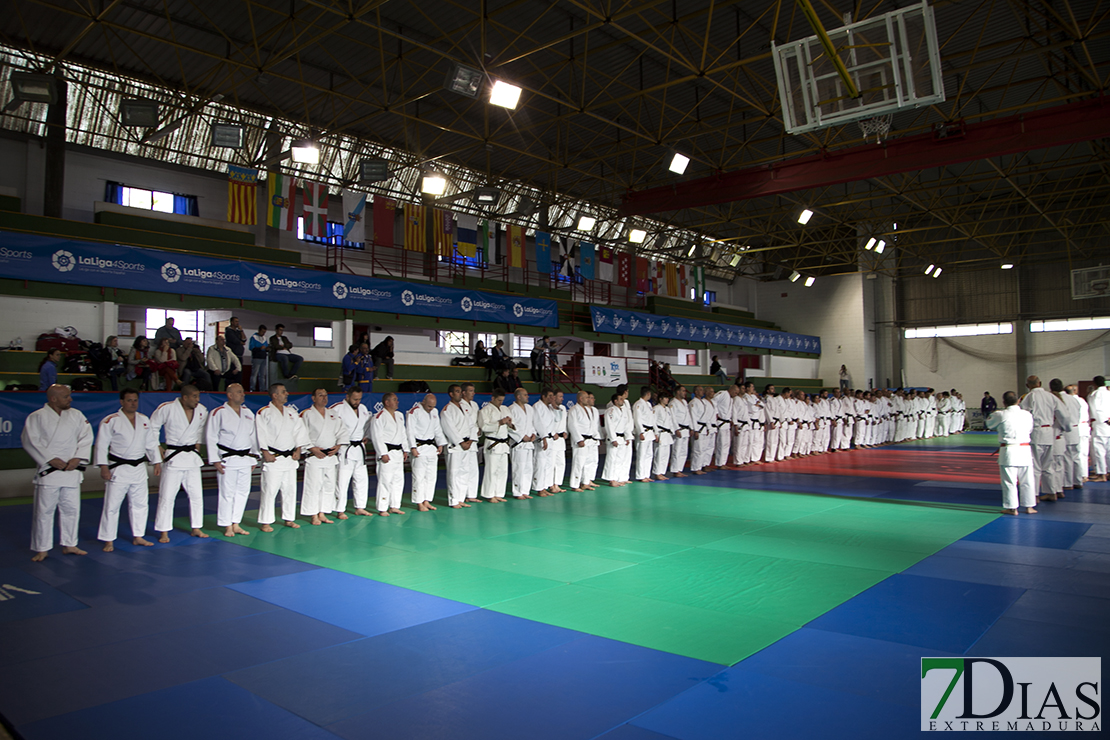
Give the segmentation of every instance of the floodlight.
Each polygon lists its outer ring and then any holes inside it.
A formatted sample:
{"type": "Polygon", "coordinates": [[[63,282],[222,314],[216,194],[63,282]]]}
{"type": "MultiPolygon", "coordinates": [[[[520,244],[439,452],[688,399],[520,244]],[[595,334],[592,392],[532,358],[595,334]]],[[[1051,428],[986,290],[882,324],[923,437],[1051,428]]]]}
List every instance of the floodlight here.
{"type": "Polygon", "coordinates": [[[577,227],[578,230],[588,232],[594,228],[596,224],[596,217],[581,215],[578,220],[577,227]]]}
{"type": "Polygon", "coordinates": [[[14,101],[53,104],[56,100],[57,89],[55,79],[52,75],[18,72],[12,72],[9,79],[14,97],[14,101]]]}
{"type": "Polygon", "coordinates": [[[293,161],[297,163],[314,165],[319,163],[320,151],[318,145],[310,140],[299,140],[293,142],[291,146],[291,156],[293,161]]]}
{"type": "Polygon", "coordinates": [[[941,273],[943,268],[937,267],[933,273],[933,278],[937,278],[939,277],[941,273]]]}
{"type": "Polygon", "coordinates": [[[672,172],[681,175],[684,173],[690,161],[689,157],[675,150],[668,168],[672,172]]]}
{"type": "Polygon", "coordinates": [[[500,199],[501,195],[501,191],[496,188],[488,187],[475,189],[473,201],[476,205],[483,206],[496,206],[500,199]]]}
{"type": "Polygon", "coordinates": [[[643,243],[645,240],[647,235],[645,230],[639,229],[630,230],[628,238],[631,243],[643,243]]]}
{"type": "Polygon", "coordinates": [[[790,282],[795,282],[799,279],[801,278],[801,274],[797,271],[795,269],[790,276],[790,282]]]}
{"type": "Polygon", "coordinates": [[[157,126],[159,117],[159,104],[154,101],[135,99],[125,99],[120,102],[119,111],[122,125],[128,127],[139,127],[148,128],[157,126]]]}
{"type": "Polygon", "coordinates": [[[1001,265],[1001,269],[1005,270],[1009,270],[1014,268],[1014,264],[1010,263],[1005,263],[1001,265]]]}
{"type": "Polygon", "coordinates": [[[734,254],[731,258],[729,264],[731,267],[735,267],[739,263],[741,258],[739,254],[734,254]]]}
{"type": "Polygon", "coordinates": [[[442,195],[445,191],[446,187],[446,178],[439,174],[433,173],[425,173],[422,179],[422,192],[429,195],[438,196],[442,195]]]}
{"type": "Polygon", "coordinates": [[[490,91],[490,104],[506,108],[511,110],[515,109],[519,101],[521,92],[521,88],[501,80],[496,80],[490,91]]]}
{"type": "Polygon", "coordinates": [[[797,220],[800,225],[806,225],[812,217],[814,215],[812,211],[808,209],[803,209],[799,215],[797,220]]]}
{"type": "Polygon", "coordinates": [[[926,275],[930,275],[933,271],[935,269],[935,265],[933,264],[929,264],[925,271],[924,271],[926,275]]]}
{"type": "Polygon", "coordinates": [[[689,258],[693,256],[697,248],[697,244],[696,242],[692,244],[691,245],[688,251],[687,256],[689,258]]]}
{"type": "Polygon", "coordinates": [[[882,254],[885,250],[886,244],[885,240],[879,240],[875,247],[874,251],[878,254],[882,254]]]}
{"type": "Polygon", "coordinates": [[[805,287],[810,287],[815,283],[815,279],[817,279],[813,276],[810,276],[806,278],[805,283],[805,287]]]}
{"type": "Polygon", "coordinates": [[[222,147],[234,149],[243,149],[245,132],[243,127],[238,125],[223,123],[213,123],[210,128],[210,146],[215,147],[222,147]]]}
{"type": "Polygon", "coordinates": [[[870,251],[877,241],[873,236],[867,242],[864,247],[865,250],[870,251]]]}
{"type": "Polygon", "coordinates": [[[537,207],[534,201],[526,197],[521,196],[518,201],[516,206],[511,215],[530,216],[534,213],[537,207]]]}
{"type": "Polygon", "coordinates": [[[389,169],[389,164],[388,160],[381,158],[360,159],[359,170],[359,182],[368,183],[378,182],[390,179],[391,175],[389,169]]]}
{"type": "Polygon", "coordinates": [[[447,90],[472,98],[478,98],[484,75],[482,71],[460,64],[456,64],[449,73],[444,86],[447,90]]]}

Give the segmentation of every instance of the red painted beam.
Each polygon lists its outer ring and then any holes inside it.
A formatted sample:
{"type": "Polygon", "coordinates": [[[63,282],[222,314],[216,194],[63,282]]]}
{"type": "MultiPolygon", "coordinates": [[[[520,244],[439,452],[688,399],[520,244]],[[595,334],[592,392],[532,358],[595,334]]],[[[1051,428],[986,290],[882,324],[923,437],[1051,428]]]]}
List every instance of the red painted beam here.
{"type": "Polygon", "coordinates": [[[771,165],[749,168],[642,191],[631,191],[624,196],[620,209],[621,215],[642,215],[731,202],[786,193],[1063,145],[1110,136],[1110,105],[1101,97],[1016,115],[970,124],[944,138],[938,138],[934,132],[779,162],[771,165]]]}

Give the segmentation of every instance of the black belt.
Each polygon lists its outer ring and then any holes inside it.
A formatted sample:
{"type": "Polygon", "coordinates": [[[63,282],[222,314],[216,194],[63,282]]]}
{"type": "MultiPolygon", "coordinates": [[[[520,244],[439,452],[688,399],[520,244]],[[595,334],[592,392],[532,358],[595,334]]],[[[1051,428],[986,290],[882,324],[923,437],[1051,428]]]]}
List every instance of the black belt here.
{"type": "Polygon", "coordinates": [[[394,444],[386,443],[387,454],[390,451],[403,451],[403,446],[398,444],[394,444]]]}
{"type": "Polygon", "coordinates": [[[691,427],[688,425],[679,424],[679,429],[683,429],[690,430],[691,427]]]}
{"type": "Polygon", "coordinates": [[[665,427],[659,427],[660,434],[661,433],[674,434],[673,430],[670,429],[665,427]]]}
{"type": "Polygon", "coordinates": [[[486,441],[493,444],[490,444],[487,449],[491,449],[498,444],[504,444],[510,448],[514,445],[509,445],[509,438],[495,438],[486,436],[486,441]]]}
{"type": "Polygon", "coordinates": [[[589,435],[582,435],[582,439],[585,440],[587,439],[596,441],[596,437],[589,435]]]}
{"type": "MultiPolygon", "coordinates": [[[[65,471],[62,469],[52,467],[48,467],[48,468],[38,473],[37,477],[43,477],[51,473],[56,472],[72,472],[70,471],[65,471]]],[[[86,470],[86,465],[78,465],[74,470],[82,471],[86,470]]]]}
{"type": "Polygon", "coordinates": [[[277,457],[291,457],[296,449],[284,450],[278,450],[269,446],[267,450],[277,457]]]}
{"type": "Polygon", "coordinates": [[[736,423],[739,425],[745,425],[749,423],[748,421],[739,421],[739,419],[736,423]]]}
{"type": "Polygon", "coordinates": [[[416,439],[417,446],[437,446],[434,439],[416,439]]]}
{"type": "Polygon", "coordinates": [[[167,463],[177,455],[183,452],[196,452],[196,445],[174,445],[166,444],[165,447],[173,451],[163,459],[163,463],[167,463]]]}
{"type": "Polygon", "coordinates": [[[111,469],[122,465],[133,466],[138,466],[146,462],[147,458],[143,457],[134,460],[121,458],[109,452],[108,458],[112,462],[108,467],[111,469]]]}
{"type": "Polygon", "coordinates": [[[239,450],[230,448],[218,443],[217,448],[226,453],[225,457],[234,457],[238,456],[255,458],[256,457],[251,450],[239,450]]]}
{"type": "Polygon", "coordinates": [[[646,431],[648,430],[653,431],[654,431],[654,426],[646,425],[645,425],[641,428],[646,431]]]}
{"type": "Polygon", "coordinates": [[[362,447],[365,441],[361,440],[352,440],[348,442],[349,447],[362,447]]]}

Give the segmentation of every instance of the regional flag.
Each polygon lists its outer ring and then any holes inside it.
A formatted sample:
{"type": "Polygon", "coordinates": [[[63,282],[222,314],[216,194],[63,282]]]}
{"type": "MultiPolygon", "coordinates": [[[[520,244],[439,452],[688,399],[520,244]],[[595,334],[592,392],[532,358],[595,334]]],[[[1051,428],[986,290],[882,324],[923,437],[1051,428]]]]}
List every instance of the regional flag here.
{"type": "Polygon", "coordinates": [[[666,291],[668,296],[680,296],[680,286],[678,270],[678,266],[674,263],[666,263],[665,272],[666,270],[666,291]]]}
{"type": "Polygon", "coordinates": [[[303,203],[304,235],[309,236],[324,237],[328,236],[327,231],[328,199],[327,185],[305,180],[303,191],[303,203]]]}
{"type": "Polygon", "coordinates": [[[456,219],[457,225],[457,248],[459,253],[468,258],[476,258],[478,239],[478,221],[476,217],[471,215],[459,214],[456,219]]]}
{"type": "Polygon", "coordinates": [[[488,220],[484,220],[478,225],[477,238],[477,247],[482,251],[483,259],[487,264],[492,261],[491,258],[490,245],[491,235],[495,237],[496,233],[496,224],[488,220]]]}
{"type": "Polygon", "coordinates": [[[507,224],[508,240],[507,259],[506,266],[511,267],[524,267],[524,255],[525,233],[524,227],[507,224]]]}
{"type": "Polygon", "coordinates": [[[699,304],[703,302],[706,289],[705,282],[705,269],[701,266],[692,267],[692,276],[695,292],[695,299],[699,304]]]}
{"type": "Polygon", "coordinates": [[[257,222],[256,192],[259,170],[229,165],[228,170],[228,222],[254,226],[257,222]]]}
{"type": "Polygon", "coordinates": [[[594,280],[597,273],[595,245],[584,242],[579,242],[578,246],[579,250],[579,268],[583,279],[594,280]]]}
{"type": "Polygon", "coordinates": [[[435,254],[450,258],[454,255],[454,220],[451,211],[437,209],[432,209],[433,246],[435,254]]]}
{"type": "Polygon", "coordinates": [[[635,262],[636,288],[638,292],[646,293],[651,291],[652,277],[650,261],[644,257],[636,257],[635,262]]]}
{"type": "Polygon", "coordinates": [[[294,178],[279,172],[269,172],[267,179],[267,190],[268,194],[266,224],[272,227],[292,231],[296,230],[295,182],[294,178]]]}
{"type": "Polygon", "coordinates": [[[425,206],[405,203],[404,208],[404,219],[405,223],[404,240],[404,249],[412,251],[427,251],[427,247],[425,227],[425,206]]]}
{"type": "Polygon", "coordinates": [[[536,231],[535,234],[535,251],[536,271],[542,274],[550,274],[551,270],[551,238],[549,233],[536,231]]]}
{"type": "Polygon", "coordinates": [[[367,194],[344,190],[342,190],[342,198],[345,217],[344,236],[345,240],[358,244],[365,242],[366,238],[365,219],[367,194]]]}
{"type": "Polygon", "coordinates": [[[619,252],[616,256],[616,268],[618,285],[624,287],[632,287],[632,255],[627,252],[619,252]]]}
{"type": "Polygon", "coordinates": [[[613,265],[614,259],[612,247],[607,246],[601,246],[598,252],[597,261],[597,271],[598,279],[608,282],[613,282],[613,265]]]}
{"type": "Polygon", "coordinates": [[[678,267],[679,292],[679,296],[683,298],[689,298],[690,293],[687,281],[687,273],[685,264],[678,267]]]}
{"type": "Polygon", "coordinates": [[[394,247],[394,232],[396,205],[396,201],[377,195],[374,200],[373,214],[374,228],[374,244],[378,246],[394,247]]]}

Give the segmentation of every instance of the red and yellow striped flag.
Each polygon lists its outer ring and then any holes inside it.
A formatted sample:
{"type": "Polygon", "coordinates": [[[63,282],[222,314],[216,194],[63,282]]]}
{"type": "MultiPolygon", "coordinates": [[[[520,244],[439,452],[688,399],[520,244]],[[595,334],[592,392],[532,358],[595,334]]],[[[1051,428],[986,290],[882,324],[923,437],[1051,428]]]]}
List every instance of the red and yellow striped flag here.
{"type": "Polygon", "coordinates": [[[427,247],[425,227],[425,205],[405,204],[404,209],[405,226],[404,235],[404,249],[414,251],[426,251],[427,247]]]}
{"type": "Polygon", "coordinates": [[[524,267],[524,257],[525,231],[524,227],[510,224],[507,227],[507,260],[506,265],[510,267],[524,267]]]}
{"type": "Polygon", "coordinates": [[[453,217],[450,211],[438,209],[433,209],[433,217],[432,221],[434,250],[436,254],[450,258],[454,251],[453,217]]]}
{"type": "Polygon", "coordinates": [[[229,165],[228,170],[228,222],[255,226],[257,222],[257,204],[256,192],[259,170],[229,165]]]}
{"type": "Polygon", "coordinates": [[[680,284],[678,272],[678,266],[674,263],[666,263],[666,290],[668,296],[679,296],[680,284]]]}

